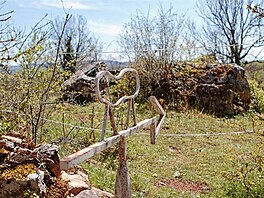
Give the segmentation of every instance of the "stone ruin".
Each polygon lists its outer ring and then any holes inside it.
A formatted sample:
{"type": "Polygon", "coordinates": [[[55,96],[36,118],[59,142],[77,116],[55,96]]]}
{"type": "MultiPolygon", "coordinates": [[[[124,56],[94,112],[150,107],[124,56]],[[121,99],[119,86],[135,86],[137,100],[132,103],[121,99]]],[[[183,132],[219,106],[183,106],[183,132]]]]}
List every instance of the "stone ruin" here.
{"type": "Polygon", "coordinates": [[[248,111],[251,100],[250,87],[244,69],[236,64],[204,64],[185,63],[174,65],[170,73],[168,73],[166,77],[161,78],[159,84],[155,83],[156,89],[154,95],[155,95],[166,102],[174,109],[181,110],[186,106],[198,108],[200,111],[207,112],[220,116],[228,116],[237,114],[248,111]]]}
{"type": "Polygon", "coordinates": [[[109,197],[115,197],[111,194],[100,190],[91,186],[87,174],[84,169],[79,167],[66,171],[62,171],[60,168],[60,159],[58,153],[58,147],[53,144],[43,144],[36,147],[32,143],[32,141],[19,134],[14,133],[9,135],[0,135],[0,197],[17,198],[29,197],[66,198],[72,197],[79,198],[83,198],[88,197],[92,198],[109,197]]]}

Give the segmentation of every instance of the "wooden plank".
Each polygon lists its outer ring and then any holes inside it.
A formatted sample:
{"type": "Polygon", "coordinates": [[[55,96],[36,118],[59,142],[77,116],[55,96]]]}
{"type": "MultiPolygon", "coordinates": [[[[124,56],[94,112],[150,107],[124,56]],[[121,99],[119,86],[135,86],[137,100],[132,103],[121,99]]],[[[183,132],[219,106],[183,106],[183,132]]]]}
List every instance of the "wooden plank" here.
{"type": "Polygon", "coordinates": [[[152,117],[154,118],[147,119],[138,123],[137,125],[125,130],[120,131],[119,134],[119,135],[124,136],[124,137],[129,136],[133,134],[146,127],[149,127],[151,124],[156,122],[157,120],[157,118],[156,117],[152,117]]]}
{"type": "Polygon", "coordinates": [[[162,107],[158,101],[155,96],[150,96],[150,98],[149,99],[154,108],[157,112],[159,115],[164,115],[165,117],[166,114],[162,107]]]}
{"type": "Polygon", "coordinates": [[[68,156],[61,160],[60,164],[61,168],[61,169],[66,170],[75,166],[81,163],[87,159],[90,158],[96,154],[108,148],[119,141],[120,136],[126,137],[131,135],[139,131],[139,130],[151,125],[151,124],[156,122],[157,118],[155,117],[153,118],[147,119],[138,123],[139,124],[135,126],[125,130],[120,131],[119,134],[111,137],[107,138],[103,141],[98,142],[75,153],[68,156]]]}
{"type": "Polygon", "coordinates": [[[137,125],[136,112],[134,99],[133,97],[132,102],[132,106],[133,120],[134,126],[137,125]]]}
{"type": "MultiPolygon", "coordinates": [[[[165,118],[166,114],[162,107],[158,101],[155,96],[150,96],[150,101],[154,108],[159,114],[160,115],[157,123],[156,127],[155,131],[156,129],[155,135],[156,137],[159,133],[159,131],[160,131],[165,118]]],[[[156,141],[156,138],[155,139],[156,141]]]]}
{"type": "Polygon", "coordinates": [[[66,170],[75,166],[76,165],[77,165],[89,158],[111,146],[115,143],[117,143],[119,140],[120,135],[116,135],[108,138],[103,141],[99,142],[96,143],[77,152],[68,156],[60,161],[60,165],[62,170],[66,170]]]}
{"type": "Polygon", "coordinates": [[[161,116],[160,116],[157,127],[156,128],[156,137],[158,135],[159,131],[160,131],[165,118],[165,115],[161,116]]]}
{"type": "Polygon", "coordinates": [[[111,126],[113,131],[113,135],[117,135],[118,134],[116,125],[113,113],[112,107],[110,105],[109,108],[109,115],[111,126]]]}
{"type": "Polygon", "coordinates": [[[127,129],[129,127],[130,117],[130,113],[131,109],[132,99],[129,99],[127,102],[127,112],[126,119],[125,128],[127,129]]]}

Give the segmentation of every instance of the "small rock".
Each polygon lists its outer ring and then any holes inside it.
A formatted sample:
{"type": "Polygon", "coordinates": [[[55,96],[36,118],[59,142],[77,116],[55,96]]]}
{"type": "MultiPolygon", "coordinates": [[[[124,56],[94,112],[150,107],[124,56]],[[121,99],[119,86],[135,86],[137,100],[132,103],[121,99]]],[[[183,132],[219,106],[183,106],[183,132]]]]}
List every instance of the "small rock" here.
{"type": "Polygon", "coordinates": [[[10,136],[2,135],[1,137],[15,143],[20,144],[22,143],[22,139],[10,136]]]}
{"type": "Polygon", "coordinates": [[[75,198],[100,198],[97,194],[92,188],[91,190],[86,190],[82,191],[77,195],[73,197],[75,198]]]}
{"type": "Polygon", "coordinates": [[[89,184],[88,176],[80,171],[76,171],[78,172],[75,174],[68,174],[64,171],[62,171],[61,177],[64,181],[68,181],[69,183],[69,194],[73,194],[76,195],[82,191],[84,190],[91,189],[90,182],[89,184]]]}
{"type": "Polygon", "coordinates": [[[33,153],[37,153],[39,155],[37,156],[42,156],[41,158],[43,163],[44,163],[48,170],[52,173],[58,178],[61,176],[60,161],[60,159],[58,153],[58,146],[51,144],[44,144],[39,147],[33,150],[33,153]]]}
{"type": "Polygon", "coordinates": [[[6,140],[8,139],[3,139],[1,140],[0,141],[1,147],[3,147],[7,150],[10,151],[14,151],[15,144],[13,142],[6,140]]]}
{"type": "Polygon", "coordinates": [[[34,174],[29,174],[27,178],[29,180],[31,180],[36,181],[40,190],[41,195],[42,194],[45,194],[46,192],[46,186],[44,180],[44,171],[39,170],[34,174]]]}
{"type": "Polygon", "coordinates": [[[100,189],[93,187],[92,188],[92,189],[95,193],[96,191],[96,194],[100,197],[110,198],[114,198],[114,195],[108,192],[100,190],[100,189]]]}

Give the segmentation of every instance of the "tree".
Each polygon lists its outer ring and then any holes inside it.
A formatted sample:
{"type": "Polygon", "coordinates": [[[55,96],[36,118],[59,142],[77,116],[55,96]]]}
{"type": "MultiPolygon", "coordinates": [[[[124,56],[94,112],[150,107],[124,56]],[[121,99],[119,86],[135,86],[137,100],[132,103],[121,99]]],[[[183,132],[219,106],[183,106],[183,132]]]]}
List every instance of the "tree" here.
{"type": "MultiPolygon", "coordinates": [[[[203,20],[205,24],[202,29],[201,34],[199,31],[193,32],[196,39],[198,39],[202,46],[211,54],[215,55],[219,59],[233,63],[240,64],[243,59],[256,47],[262,46],[264,43],[264,34],[262,33],[264,29],[264,21],[259,17],[248,10],[246,8],[245,4],[247,0],[198,0],[197,5],[198,10],[197,11],[200,16],[203,20]]],[[[263,7],[264,2],[262,1],[256,3],[263,7]]]]}
{"type": "Polygon", "coordinates": [[[36,145],[37,139],[43,133],[38,133],[46,120],[57,107],[57,100],[61,95],[61,83],[64,78],[64,74],[59,63],[60,48],[66,25],[69,21],[70,15],[66,14],[61,31],[58,34],[58,40],[55,50],[50,41],[51,34],[50,31],[50,23],[43,23],[44,16],[36,25],[32,27],[30,32],[26,34],[22,34],[16,41],[15,49],[11,50],[13,52],[12,59],[19,63],[21,71],[14,74],[3,72],[0,73],[0,94],[1,98],[0,103],[0,109],[8,113],[2,116],[0,122],[0,130],[3,131],[20,131],[20,127],[26,128],[26,132],[28,132],[30,128],[33,141],[36,145]],[[6,126],[4,130],[2,128],[2,126],[6,126]]]}
{"type": "MultiPolygon", "coordinates": [[[[72,16],[66,26],[65,33],[63,37],[62,44],[60,48],[61,52],[60,57],[62,67],[66,70],[73,72],[77,69],[76,68],[88,62],[98,61],[100,52],[102,48],[102,46],[96,38],[91,33],[88,28],[86,19],[81,16],[76,17],[72,16]]],[[[53,39],[55,43],[56,43],[60,35],[61,30],[63,25],[63,20],[59,17],[52,23],[53,35],[53,39]]]]}
{"type": "Polygon", "coordinates": [[[164,90],[161,81],[165,82],[172,71],[173,63],[179,56],[178,51],[179,53],[180,42],[182,41],[181,36],[184,26],[184,16],[180,16],[174,11],[172,6],[166,11],[161,5],[155,18],[150,13],[144,14],[139,10],[135,16],[131,18],[131,21],[125,24],[121,33],[119,36],[118,41],[121,48],[126,51],[129,59],[134,61],[131,66],[138,70],[142,82],[141,86],[144,91],[139,98],[143,100],[154,94],[159,94],[161,98],[165,93],[159,90],[164,90]]]}
{"type": "MultiPolygon", "coordinates": [[[[0,63],[2,68],[7,71],[8,69],[9,68],[5,67],[6,63],[12,59],[12,55],[9,51],[15,47],[17,43],[16,40],[21,36],[21,32],[15,31],[14,27],[9,22],[12,16],[13,10],[10,11],[6,12],[0,14],[0,55],[1,53],[0,63]]],[[[4,1],[0,3],[0,8],[1,10],[4,6],[5,1],[4,1]]]]}
{"type": "Polygon", "coordinates": [[[178,51],[177,47],[179,46],[180,37],[183,30],[184,24],[184,17],[179,15],[174,11],[172,6],[167,10],[160,6],[157,17],[151,17],[149,12],[145,15],[140,11],[133,17],[132,17],[130,22],[126,23],[123,27],[122,33],[120,34],[118,39],[120,47],[124,50],[128,52],[128,58],[138,60],[142,59],[146,62],[145,67],[146,71],[151,71],[155,70],[153,63],[153,58],[164,62],[163,66],[167,69],[166,66],[168,66],[170,62],[176,58],[178,51]]]}

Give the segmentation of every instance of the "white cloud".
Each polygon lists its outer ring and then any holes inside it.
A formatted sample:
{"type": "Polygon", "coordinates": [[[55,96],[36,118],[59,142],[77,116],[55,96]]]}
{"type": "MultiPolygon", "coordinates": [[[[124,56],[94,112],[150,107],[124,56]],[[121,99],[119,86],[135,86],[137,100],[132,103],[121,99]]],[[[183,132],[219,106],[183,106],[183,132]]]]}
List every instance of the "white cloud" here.
{"type": "Polygon", "coordinates": [[[77,0],[64,0],[63,3],[59,0],[43,0],[41,1],[42,5],[50,7],[61,8],[63,4],[64,8],[69,9],[86,10],[95,9],[93,6],[89,5],[89,3],[85,3],[77,0]]]}
{"type": "Polygon", "coordinates": [[[111,24],[105,24],[96,22],[92,20],[89,20],[89,28],[92,32],[97,33],[98,33],[111,36],[117,36],[121,31],[122,27],[117,25],[111,24]]]}
{"type": "Polygon", "coordinates": [[[21,7],[28,7],[30,6],[36,8],[50,7],[57,8],[61,8],[77,10],[88,10],[97,9],[96,4],[95,6],[92,2],[81,0],[37,0],[24,0],[20,1],[17,1],[18,5],[21,7]]]}

